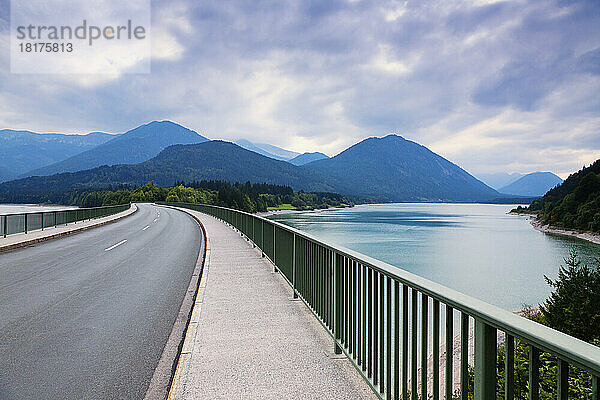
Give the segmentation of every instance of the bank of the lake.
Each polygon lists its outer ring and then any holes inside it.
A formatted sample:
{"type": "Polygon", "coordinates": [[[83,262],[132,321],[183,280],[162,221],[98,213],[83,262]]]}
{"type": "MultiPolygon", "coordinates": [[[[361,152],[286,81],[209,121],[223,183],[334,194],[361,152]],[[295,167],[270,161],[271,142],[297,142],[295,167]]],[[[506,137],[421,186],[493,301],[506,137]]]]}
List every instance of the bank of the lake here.
{"type": "Polygon", "coordinates": [[[592,264],[595,257],[600,257],[600,245],[590,243],[574,238],[545,234],[533,229],[528,218],[507,214],[516,205],[412,203],[404,204],[360,205],[347,209],[332,209],[309,212],[277,214],[268,217],[320,237],[326,241],[342,245],[512,311],[520,309],[523,304],[536,305],[548,296],[549,288],[544,279],[544,275],[555,278],[559,267],[571,247],[575,247],[585,263],[592,264]]]}

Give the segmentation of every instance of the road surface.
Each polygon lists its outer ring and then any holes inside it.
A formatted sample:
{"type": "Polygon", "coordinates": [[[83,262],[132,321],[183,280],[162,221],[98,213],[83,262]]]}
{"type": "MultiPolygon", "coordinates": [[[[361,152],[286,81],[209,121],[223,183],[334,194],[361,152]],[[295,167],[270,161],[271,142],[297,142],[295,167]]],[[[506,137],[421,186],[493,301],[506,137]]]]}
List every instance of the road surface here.
{"type": "Polygon", "coordinates": [[[200,249],[202,235],[196,222],[184,212],[142,204],[137,213],[120,221],[70,236],[0,254],[0,399],[139,399],[143,398],[179,310],[193,272],[200,249]]]}

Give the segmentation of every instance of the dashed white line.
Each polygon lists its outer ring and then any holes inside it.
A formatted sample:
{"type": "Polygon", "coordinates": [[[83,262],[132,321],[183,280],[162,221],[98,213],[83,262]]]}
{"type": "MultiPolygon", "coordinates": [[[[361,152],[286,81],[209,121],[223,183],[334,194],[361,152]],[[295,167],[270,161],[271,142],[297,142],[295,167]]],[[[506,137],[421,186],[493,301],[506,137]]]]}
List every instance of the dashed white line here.
{"type": "Polygon", "coordinates": [[[157,222],[158,218],[156,218],[152,221],[154,222],[157,222]]]}
{"type": "Polygon", "coordinates": [[[142,230],[143,231],[147,230],[149,227],[149,225],[145,226],[142,230]]]}
{"type": "Polygon", "coordinates": [[[127,243],[127,239],[125,239],[120,242],[110,247],[105,249],[105,251],[109,251],[125,243],[126,241],[127,243]]]}

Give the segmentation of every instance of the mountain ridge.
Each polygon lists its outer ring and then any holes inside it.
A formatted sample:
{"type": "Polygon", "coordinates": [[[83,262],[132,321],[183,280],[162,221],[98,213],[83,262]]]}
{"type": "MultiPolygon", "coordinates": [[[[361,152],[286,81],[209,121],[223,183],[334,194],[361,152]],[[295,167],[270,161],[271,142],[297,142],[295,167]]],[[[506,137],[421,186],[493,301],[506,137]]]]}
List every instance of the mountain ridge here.
{"type": "Polygon", "coordinates": [[[208,141],[208,139],[189,129],[170,121],[153,121],[128,131],[98,146],[53,164],[30,171],[27,175],[51,175],[64,172],[74,172],[85,170],[104,165],[133,164],[143,162],[154,157],[167,147],[174,144],[193,144],[208,141]]]}

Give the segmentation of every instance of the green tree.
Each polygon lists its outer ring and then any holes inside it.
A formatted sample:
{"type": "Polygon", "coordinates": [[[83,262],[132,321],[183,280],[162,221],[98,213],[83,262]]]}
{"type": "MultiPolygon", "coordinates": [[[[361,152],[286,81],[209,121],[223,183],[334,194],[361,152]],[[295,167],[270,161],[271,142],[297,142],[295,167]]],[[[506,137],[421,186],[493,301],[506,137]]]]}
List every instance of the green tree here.
{"type": "MultiPolygon", "coordinates": [[[[600,338],[600,267],[593,268],[582,264],[575,249],[571,249],[568,257],[564,259],[566,265],[560,267],[557,279],[553,280],[545,276],[546,281],[553,289],[548,299],[540,306],[540,310],[547,324],[555,329],[588,342],[600,338]]],[[[597,261],[600,266],[600,260],[597,261]]]]}

